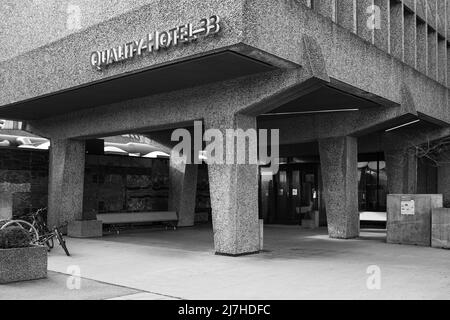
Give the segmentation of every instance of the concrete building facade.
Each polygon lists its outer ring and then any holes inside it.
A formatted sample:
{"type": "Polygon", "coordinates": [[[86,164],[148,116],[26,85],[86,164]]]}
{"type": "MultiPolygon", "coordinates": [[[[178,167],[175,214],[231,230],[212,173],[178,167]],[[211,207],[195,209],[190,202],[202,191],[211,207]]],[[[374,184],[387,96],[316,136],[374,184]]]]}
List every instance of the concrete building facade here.
{"type": "MultiPolygon", "coordinates": [[[[306,174],[300,178],[299,189],[309,188],[312,198],[320,197],[326,216],[330,237],[345,239],[359,236],[358,177],[358,158],[360,154],[382,154],[384,159],[377,159],[377,172],[381,171],[380,161],[385,162],[388,193],[415,193],[427,187],[428,175],[423,178],[422,160],[439,161],[446,153],[446,139],[450,134],[449,89],[449,62],[450,0],[187,0],[173,1],[143,0],[122,2],[120,6],[97,4],[92,8],[81,1],[58,2],[60,6],[72,6],[72,11],[47,10],[47,19],[32,18],[34,25],[22,24],[4,26],[8,30],[16,30],[2,35],[1,50],[15,54],[0,62],[0,118],[22,122],[24,130],[51,140],[49,186],[49,220],[53,224],[83,219],[83,197],[86,141],[102,137],[137,132],[169,151],[174,146],[169,137],[174,128],[192,128],[195,121],[201,121],[205,129],[280,129],[280,158],[290,158],[315,157],[320,170],[314,176],[306,174]],[[25,52],[17,51],[15,37],[29,46],[25,52]],[[80,27],[68,32],[68,19],[78,21],[80,27]],[[424,146],[435,146],[442,152],[431,155],[424,146]],[[49,20],[55,21],[53,29],[47,26],[49,20]]],[[[215,249],[218,254],[239,255],[258,252],[260,242],[259,215],[262,208],[258,165],[248,164],[217,164],[208,166],[215,249]]],[[[198,165],[171,163],[169,207],[176,211],[182,227],[193,224],[198,165]]],[[[450,200],[448,165],[440,163],[435,168],[437,181],[430,183],[429,191],[443,193],[448,204],[450,200]]],[[[5,1],[0,14],[20,17],[36,3],[18,9],[11,1],[5,1]]],[[[295,180],[291,175],[287,188],[274,188],[279,196],[293,196],[300,191],[293,187],[295,180]]]]}

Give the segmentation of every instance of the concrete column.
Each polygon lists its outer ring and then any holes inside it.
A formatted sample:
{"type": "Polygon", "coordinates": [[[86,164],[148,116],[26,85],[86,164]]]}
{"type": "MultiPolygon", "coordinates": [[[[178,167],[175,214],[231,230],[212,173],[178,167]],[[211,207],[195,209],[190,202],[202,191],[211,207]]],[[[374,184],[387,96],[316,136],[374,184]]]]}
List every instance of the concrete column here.
{"type": "Polygon", "coordinates": [[[329,234],[331,238],[347,239],[359,236],[358,184],[357,173],[357,138],[348,136],[319,140],[319,146],[324,198],[327,216],[329,234]]]}
{"type": "Polygon", "coordinates": [[[385,150],[387,176],[388,182],[388,192],[391,194],[413,194],[417,193],[417,158],[414,149],[409,149],[399,148],[394,150],[385,150]]]}
{"type": "Polygon", "coordinates": [[[85,141],[51,139],[49,181],[48,212],[48,223],[50,227],[62,225],[73,221],[82,219],[83,207],[83,194],[84,182],[85,160],[85,141]]]}
{"type": "MultiPolygon", "coordinates": [[[[224,161],[224,164],[217,163],[213,164],[208,163],[210,189],[214,235],[215,250],[217,254],[236,256],[259,252],[260,238],[258,212],[258,164],[237,164],[224,161]]],[[[205,119],[205,129],[218,129],[226,140],[226,129],[256,129],[256,118],[237,114],[234,118],[226,119],[205,119]]],[[[247,147],[233,141],[227,149],[225,140],[223,143],[224,147],[224,158],[234,152],[234,160],[237,152],[247,151],[247,147]]]]}
{"type": "MultiPolygon", "coordinates": [[[[172,158],[170,159],[169,179],[169,210],[177,212],[179,220],[178,221],[178,227],[190,227],[195,225],[195,214],[196,198],[198,171],[198,165],[194,164],[179,163],[172,158]]],[[[177,142],[171,141],[172,130],[164,130],[166,131],[154,132],[148,135],[149,142],[154,146],[167,153],[170,154],[177,142]]],[[[195,133],[189,128],[192,137],[195,133]]],[[[193,155],[195,150],[190,150],[193,155]]]]}
{"type": "Polygon", "coordinates": [[[169,209],[171,211],[176,211],[178,215],[178,227],[187,227],[194,226],[195,220],[196,193],[197,187],[198,165],[182,163],[177,163],[171,160],[170,163],[170,170],[169,174],[170,178],[169,209]]]}

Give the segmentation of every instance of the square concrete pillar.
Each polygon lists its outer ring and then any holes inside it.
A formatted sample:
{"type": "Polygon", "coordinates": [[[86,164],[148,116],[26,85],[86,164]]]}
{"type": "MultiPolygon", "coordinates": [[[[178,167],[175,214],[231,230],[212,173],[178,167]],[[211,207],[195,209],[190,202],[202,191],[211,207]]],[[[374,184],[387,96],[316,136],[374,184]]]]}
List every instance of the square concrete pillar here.
{"type": "Polygon", "coordinates": [[[48,212],[48,223],[49,227],[60,226],[70,222],[82,219],[83,207],[84,174],[85,168],[85,141],[52,139],[51,141],[50,156],[49,181],[48,212]]]}
{"type": "Polygon", "coordinates": [[[169,173],[170,177],[169,196],[169,211],[176,211],[178,215],[178,227],[187,227],[194,226],[195,220],[196,197],[197,185],[198,165],[194,164],[177,163],[171,159],[170,164],[170,169],[169,173]]]}
{"type": "Polygon", "coordinates": [[[399,148],[395,150],[385,150],[388,191],[391,194],[413,194],[417,193],[417,157],[414,149],[407,149],[399,148]]]}
{"type": "Polygon", "coordinates": [[[323,194],[327,215],[328,227],[330,238],[348,239],[354,238],[359,236],[358,186],[357,172],[357,138],[348,137],[341,137],[325,139],[319,141],[320,156],[323,186],[323,194]]]}
{"type": "MultiPolygon", "coordinates": [[[[208,163],[210,189],[215,247],[216,254],[236,256],[260,252],[260,228],[258,208],[258,165],[249,163],[245,164],[226,163],[208,163]]],[[[256,118],[237,114],[233,119],[205,120],[206,129],[215,129],[226,137],[226,129],[256,129],[256,118]]],[[[232,152],[239,150],[239,152],[247,151],[247,147],[233,142],[229,147],[225,147],[226,143],[224,140],[224,158],[232,152]]]]}

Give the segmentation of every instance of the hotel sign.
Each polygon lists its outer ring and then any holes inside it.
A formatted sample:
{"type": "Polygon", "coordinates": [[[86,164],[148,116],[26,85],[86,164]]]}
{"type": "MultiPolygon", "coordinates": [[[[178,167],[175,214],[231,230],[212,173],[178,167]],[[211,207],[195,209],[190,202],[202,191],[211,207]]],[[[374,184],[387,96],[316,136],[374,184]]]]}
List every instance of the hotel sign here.
{"type": "Polygon", "coordinates": [[[166,49],[184,44],[190,43],[198,39],[217,34],[221,31],[219,16],[214,15],[209,18],[201,19],[199,25],[195,26],[190,23],[183,25],[164,31],[157,31],[150,33],[144,38],[126,43],[119,46],[101,51],[92,52],[90,59],[90,65],[100,71],[107,66],[142,56],[147,53],[156,53],[162,49],[166,49]]]}

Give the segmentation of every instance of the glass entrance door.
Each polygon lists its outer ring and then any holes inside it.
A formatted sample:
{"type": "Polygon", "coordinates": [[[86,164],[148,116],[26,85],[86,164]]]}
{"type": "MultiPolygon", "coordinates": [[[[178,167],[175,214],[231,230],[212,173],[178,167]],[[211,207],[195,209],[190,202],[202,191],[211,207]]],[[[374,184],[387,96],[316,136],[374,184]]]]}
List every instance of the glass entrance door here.
{"type": "Polygon", "coordinates": [[[271,224],[300,225],[302,219],[308,218],[310,212],[319,210],[318,193],[317,165],[309,164],[288,164],[286,165],[281,165],[278,174],[270,178],[266,177],[262,178],[261,183],[260,205],[262,216],[266,223],[271,224]]]}

